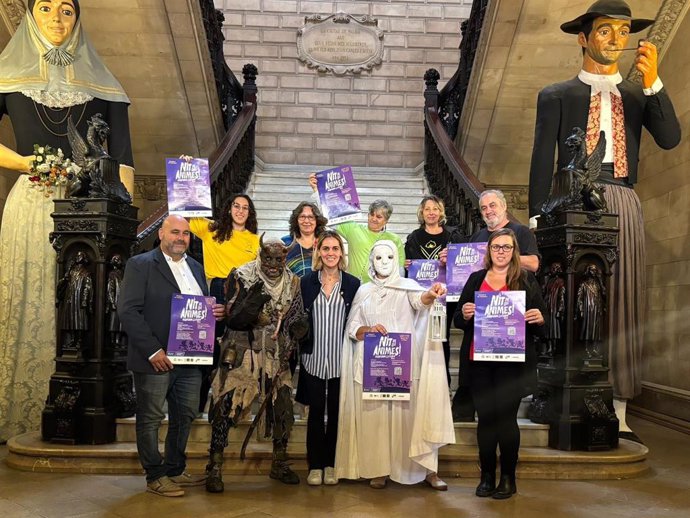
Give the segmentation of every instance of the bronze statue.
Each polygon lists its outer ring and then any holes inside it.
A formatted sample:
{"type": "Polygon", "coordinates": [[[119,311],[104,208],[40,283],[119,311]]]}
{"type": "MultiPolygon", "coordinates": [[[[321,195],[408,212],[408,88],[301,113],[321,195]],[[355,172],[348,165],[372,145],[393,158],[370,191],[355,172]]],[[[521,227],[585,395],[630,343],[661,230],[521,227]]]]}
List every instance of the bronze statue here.
{"type": "Polygon", "coordinates": [[[68,122],[67,136],[73,153],[72,159],[81,169],[76,178],[69,188],[68,197],[110,198],[125,203],[132,204],[131,196],[121,181],[118,162],[108,154],[105,148],[106,142],[111,130],[100,113],[96,113],[88,121],[88,128],[86,140],[81,137],[70,115],[68,122]]]}
{"type": "Polygon", "coordinates": [[[559,170],[554,176],[549,196],[542,206],[542,213],[547,215],[566,210],[606,211],[607,207],[603,194],[606,186],[597,183],[601,170],[601,166],[606,150],[606,138],[602,130],[598,142],[591,154],[587,156],[586,141],[586,134],[581,128],[575,127],[565,143],[571,154],[571,159],[567,166],[559,170]]]}
{"type": "Polygon", "coordinates": [[[583,278],[578,288],[577,295],[577,318],[581,321],[579,339],[585,343],[587,358],[600,358],[601,329],[606,302],[606,291],[601,272],[595,264],[589,264],[584,271],[583,278]]]}
{"type": "Polygon", "coordinates": [[[64,343],[67,348],[78,350],[82,348],[84,334],[90,329],[90,317],[92,313],[93,295],[93,283],[91,275],[87,267],[89,261],[85,252],[79,251],[71,265],[67,270],[63,278],[58,282],[57,291],[57,304],[59,308],[59,321],[60,329],[69,333],[64,343]]]}
{"type": "Polygon", "coordinates": [[[563,338],[562,329],[566,309],[565,302],[565,294],[566,290],[563,275],[562,264],[559,262],[553,262],[549,270],[546,275],[546,281],[543,289],[544,297],[547,306],[549,317],[549,322],[546,346],[545,355],[549,356],[553,355],[556,344],[563,338]]]}
{"type": "Polygon", "coordinates": [[[121,284],[123,277],[123,261],[120,254],[114,254],[111,258],[109,262],[112,268],[108,275],[108,278],[106,290],[107,298],[105,311],[108,316],[108,328],[111,346],[117,348],[126,347],[126,336],[123,330],[117,312],[117,302],[119,297],[121,284]]]}

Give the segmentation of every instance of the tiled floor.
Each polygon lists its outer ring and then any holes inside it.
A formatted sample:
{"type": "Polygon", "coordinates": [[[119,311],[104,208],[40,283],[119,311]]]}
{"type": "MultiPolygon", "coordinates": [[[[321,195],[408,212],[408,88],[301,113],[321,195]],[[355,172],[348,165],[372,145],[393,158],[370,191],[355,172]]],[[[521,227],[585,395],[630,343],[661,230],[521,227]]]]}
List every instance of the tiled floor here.
{"type": "MultiPolygon", "coordinates": [[[[567,518],[576,517],[626,518],[687,518],[690,514],[690,436],[639,420],[630,420],[633,427],[650,448],[650,473],[638,479],[617,481],[562,481],[518,480],[518,495],[506,501],[476,498],[473,493],[477,481],[468,479],[451,479],[449,492],[441,493],[424,486],[407,487],[391,484],[384,490],[371,490],[366,483],[342,483],[334,487],[308,487],[304,481],[298,486],[285,486],[266,477],[226,477],[226,492],[221,495],[208,495],[202,487],[189,489],[185,498],[170,499],[144,493],[144,476],[60,475],[19,472],[0,464],[0,518],[68,517],[139,518],[286,517],[328,517],[339,518],[378,517],[468,518],[473,517],[567,518]]],[[[6,446],[1,446],[0,459],[7,454],[6,446]]]]}

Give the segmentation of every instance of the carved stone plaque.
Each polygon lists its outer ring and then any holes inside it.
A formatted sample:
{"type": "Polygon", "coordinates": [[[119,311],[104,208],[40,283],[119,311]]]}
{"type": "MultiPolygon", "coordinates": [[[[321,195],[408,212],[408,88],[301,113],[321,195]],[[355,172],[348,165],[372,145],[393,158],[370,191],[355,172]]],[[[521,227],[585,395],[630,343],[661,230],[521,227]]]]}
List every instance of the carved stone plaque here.
{"type": "Polygon", "coordinates": [[[305,18],[305,25],[298,30],[297,42],[299,59],[310,67],[315,68],[322,72],[331,71],[338,75],[350,72],[358,73],[364,70],[368,70],[382,62],[383,52],[383,31],[377,28],[377,19],[367,16],[356,17],[340,12],[330,16],[314,15],[305,18]]]}

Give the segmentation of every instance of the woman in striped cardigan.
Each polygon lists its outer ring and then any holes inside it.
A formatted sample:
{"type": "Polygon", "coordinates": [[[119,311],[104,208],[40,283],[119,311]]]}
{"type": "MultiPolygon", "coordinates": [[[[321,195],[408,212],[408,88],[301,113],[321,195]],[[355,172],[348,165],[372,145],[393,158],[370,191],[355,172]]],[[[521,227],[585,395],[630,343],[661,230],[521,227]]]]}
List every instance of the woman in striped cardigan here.
{"type": "Polygon", "coordinates": [[[359,279],[345,272],[346,265],[341,237],[336,232],[327,230],[320,235],[316,243],[313,260],[313,271],[301,278],[301,290],[305,309],[309,317],[309,332],[300,346],[300,357],[301,363],[296,401],[309,406],[306,443],[309,472],[307,480],[309,485],[332,485],[337,484],[334,468],[338,418],[340,383],[341,351],[345,325],[355,294],[360,284],[359,279]],[[323,424],[327,409],[327,424],[323,424]]]}

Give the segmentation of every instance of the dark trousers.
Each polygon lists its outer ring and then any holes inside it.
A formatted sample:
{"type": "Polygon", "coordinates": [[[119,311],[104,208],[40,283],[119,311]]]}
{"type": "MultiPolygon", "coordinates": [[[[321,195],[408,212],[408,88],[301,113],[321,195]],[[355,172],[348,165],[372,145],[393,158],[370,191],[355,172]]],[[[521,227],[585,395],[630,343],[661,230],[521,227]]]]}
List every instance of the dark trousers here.
{"type": "Polygon", "coordinates": [[[523,391],[520,386],[522,365],[499,362],[472,362],[470,386],[478,417],[477,434],[481,472],[496,473],[496,446],[500,447],[501,474],[514,476],[518,459],[518,453],[520,442],[520,433],[517,421],[517,415],[523,391]]]}
{"type": "MultiPolygon", "coordinates": [[[[202,382],[200,391],[199,406],[199,412],[203,412],[207,402],[211,385],[211,378],[213,370],[218,367],[220,355],[220,347],[218,343],[219,339],[223,336],[226,327],[225,322],[221,320],[216,322],[215,330],[216,338],[214,345],[213,363],[211,366],[207,365],[201,367],[202,373],[202,382]]],[[[209,294],[216,298],[216,303],[221,304],[225,304],[224,287],[225,279],[217,278],[213,278],[210,285],[209,294]]]]}
{"type": "Polygon", "coordinates": [[[300,384],[304,384],[305,391],[308,395],[309,403],[309,409],[306,444],[309,469],[321,469],[334,466],[337,435],[339,404],[340,378],[333,378],[326,380],[310,375],[302,365],[300,369],[300,384]],[[324,421],[327,413],[327,422],[324,421]]]}

